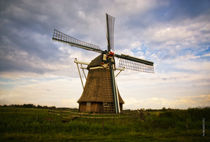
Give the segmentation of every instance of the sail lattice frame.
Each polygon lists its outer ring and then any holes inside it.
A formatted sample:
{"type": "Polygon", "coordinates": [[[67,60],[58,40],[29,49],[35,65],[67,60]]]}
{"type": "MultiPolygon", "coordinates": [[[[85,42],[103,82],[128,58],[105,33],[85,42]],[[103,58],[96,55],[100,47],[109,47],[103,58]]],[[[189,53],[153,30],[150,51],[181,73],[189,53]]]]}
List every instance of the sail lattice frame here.
{"type": "Polygon", "coordinates": [[[120,58],[119,61],[118,67],[119,66],[121,68],[123,68],[131,70],[143,72],[150,73],[154,73],[154,66],[148,65],[141,63],[128,60],[120,58]]]}
{"type": "Polygon", "coordinates": [[[102,53],[102,51],[98,45],[96,45],[82,41],[70,36],[63,33],[55,29],[54,28],[53,38],[51,39],[67,43],[71,45],[72,46],[78,47],[81,48],[88,50],[97,52],[102,53]]]}

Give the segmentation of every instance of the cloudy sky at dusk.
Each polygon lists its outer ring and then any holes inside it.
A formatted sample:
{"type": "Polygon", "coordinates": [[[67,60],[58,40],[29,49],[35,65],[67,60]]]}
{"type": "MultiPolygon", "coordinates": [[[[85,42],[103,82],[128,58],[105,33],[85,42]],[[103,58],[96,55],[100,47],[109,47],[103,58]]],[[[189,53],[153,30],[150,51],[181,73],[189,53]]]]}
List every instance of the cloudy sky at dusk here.
{"type": "Polygon", "coordinates": [[[99,54],[68,46],[68,45],[57,42],[51,40],[54,28],[58,29],[63,32],[84,41],[98,45],[103,49],[106,49],[106,36],[105,13],[108,13],[116,18],[115,23],[115,52],[127,54],[153,61],[155,65],[155,74],[136,72],[127,70],[123,72],[117,77],[117,81],[121,95],[125,102],[124,108],[136,109],[139,108],[160,108],[164,107],[177,108],[201,107],[210,106],[210,0],[84,0],[0,0],[0,105],[7,104],[23,104],[29,103],[61,107],[78,107],[77,101],[82,94],[82,88],[76,66],[73,62],[75,57],[82,61],[89,62],[99,54]]]}

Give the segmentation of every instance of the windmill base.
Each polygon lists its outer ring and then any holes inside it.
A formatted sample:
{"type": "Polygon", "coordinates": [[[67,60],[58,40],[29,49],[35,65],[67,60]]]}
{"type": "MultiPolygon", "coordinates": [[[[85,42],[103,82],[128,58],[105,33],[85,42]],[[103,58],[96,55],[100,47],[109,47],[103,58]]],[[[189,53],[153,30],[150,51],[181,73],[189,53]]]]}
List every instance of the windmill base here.
{"type": "MultiPolygon", "coordinates": [[[[114,113],[115,111],[115,110],[113,102],[82,102],[80,103],[79,104],[79,112],[86,112],[101,113],[114,113]]],[[[121,112],[123,108],[123,104],[121,102],[120,107],[121,112]]]]}

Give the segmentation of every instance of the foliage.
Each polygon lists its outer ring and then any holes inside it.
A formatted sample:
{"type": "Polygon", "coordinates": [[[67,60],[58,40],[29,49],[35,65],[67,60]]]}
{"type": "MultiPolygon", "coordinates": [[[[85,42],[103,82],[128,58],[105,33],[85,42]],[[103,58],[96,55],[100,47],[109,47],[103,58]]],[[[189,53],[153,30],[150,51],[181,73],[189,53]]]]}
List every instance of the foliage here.
{"type": "Polygon", "coordinates": [[[194,108],[186,110],[169,109],[159,110],[133,110],[135,111],[127,110],[120,115],[110,114],[78,113],[75,109],[65,109],[42,107],[31,107],[31,105],[23,105],[22,107],[12,106],[0,106],[0,141],[51,141],[140,141],[145,142],[149,141],[166,142],[182,141],[186,142],[197,141],[210,141],[210,134],[209,130],[210,126],[210,108],[194,108]],[[206,118],[206,136],[202,138],[202,118],[206,118]]]}

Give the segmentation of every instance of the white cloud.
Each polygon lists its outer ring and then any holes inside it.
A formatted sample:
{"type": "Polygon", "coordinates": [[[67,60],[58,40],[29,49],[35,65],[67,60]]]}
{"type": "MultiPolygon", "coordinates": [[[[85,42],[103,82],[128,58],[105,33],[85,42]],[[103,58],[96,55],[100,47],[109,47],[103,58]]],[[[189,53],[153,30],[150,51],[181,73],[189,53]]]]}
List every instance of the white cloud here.
{"type": "Polygon", "coordinates": [[[210,57],[210,53],[206,53],[208,54],[204,54],[203,57],[210,57]]]}
{"type": "Polygon", "coordinates": [[[178,69],[184,69],[190,71],[197,71],[201,73],[201,72],[205,72],[209,73],[210,71],[210,62],[205,61],[201,62],[186,61],[187,62],[181,62],[176,64],[175,67],[178,69]]]}
{"type": "Polygon", "coordinates": [[[29,81],[24,80],[15,82],[18,83],[13,87],[9,89],[1,89],[0,94],[0,103],[3,104],[19,104],[30,103],[44,105],[51,105],[61,107],[77,107],[77,101],[80,97],[82,88],[80,84],[79,79],[72,78],[68,78],[62,79],[63,78],[58,79],[50,78],[46,78],[41,81],[35,81],[28,83],[27,82],[29,81]]]}
{"type": "Polygon", "coordinates": [[[132,0],[132,2],[126,0],[122,0],[106,1],[101,0],[100,3],[100,4],[104,10],[102,11],[107,11],[107,12],[116,16],[120,16],[122,15],[127,16],[129,15],[139,13],[137,14],[142,14],[158,6],[167,5],[168,5],[168,2],[164,1],[150,0],[145,1],[143,0],[132,0]]]}
{"type": "Polygon", "coordinates": [[[172,99],[156,97],[148,98],[142,98],[139,100],[138,100],[135,98],[128,98],[127,101],[129,103],[125,104],[124,108],[138,109],[143,108],[153,108],[160,109],[164,107],[167,108],[179,108],[184,109],[198,107],[208,107],[210,104],[210,96],[209,94],[207,95],[189,96],[176,97],[172,99]]]}
{"type": "Polygon", "coordinates": [[[164,43],[160,46],[163,48],[177,48],[178,46],[178,49],[189,48],[189,47],[193,48],[198,47],[198,44],[204,42],[208,42],[209,40],[210,33],[204,33],[201,31],[205,30],[209,30],[210,26],[210,24],[208,20],[203,20],[207,18],[202,16],[194,19],[190,19],[184,20],[181,22],[177,24],[178,23],[173,23],[166,25],[164,24],[166,23],[160,23],[155,26],[145,30],[144,33],[147,40],[151,42],[162,42],[164,43]]]}

